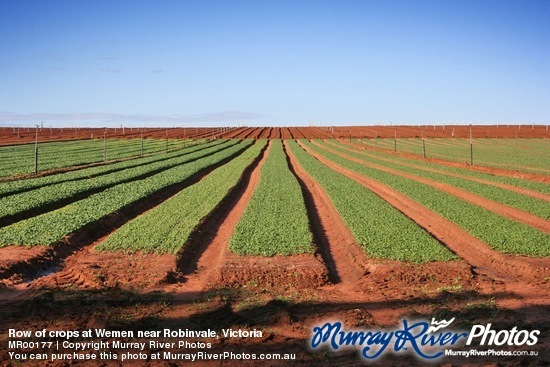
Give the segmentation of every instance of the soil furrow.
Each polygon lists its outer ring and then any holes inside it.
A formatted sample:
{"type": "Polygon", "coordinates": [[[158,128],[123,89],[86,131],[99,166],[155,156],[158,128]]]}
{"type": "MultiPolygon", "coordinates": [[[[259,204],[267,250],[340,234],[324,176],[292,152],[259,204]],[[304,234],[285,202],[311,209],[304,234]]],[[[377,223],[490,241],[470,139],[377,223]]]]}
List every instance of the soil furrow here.
{"type": "Polygon", "coordinates": [[[315,241],[329,271],[329,276],[333,283],[354,283],[365,273],[368,266],[364,253],[355,242],[353,235],[347,227],[326,193],[300,165],[288,147],[285,141],[284,148],[288,158],[291,170],[298,180],[302,188],[311,223],[315,241]]]}
{"type": "Polygon", "coordinates": [[[316,146],[349,160],[371,168],[416,181],[450,194],[464,200],[509,219],[523,223],[547,233],[550,233],[550,221],[546,220],[527,212],[495,202],[451,185],[439,182],[419,176],[390,168],[373,163],[367,162],[356,157],[351,156],[318,144],[319,143],[313,142],[316,146]]]}
{"type": "MultiPolygon", "coordinates": [[[[210,272],[214,271],[214,267],[210,266],[223,253],[226,246],[231,235],[227,230],[235,227],[230,227],[228,221],[234,219],[234,208],[239,205],[240,200],[250,187],[255,188],[259,175],[259,171],[267,156],[268,144],[262,149],[260,153],[249,166],[245,169],[241,178],[238,183],[212,213],[202,220],[199,226],[197,226],[185,244],[176,256],[177,271],[185,276],[189,275],[198,270],[206,268],[210,272]]],[[[207,279],[203,274],[200,279],[207,279]]],[[[247,206],[243,204],[243,209],[247,206]]]]}
{"type": "Polygon", "coordinates": [[[246,139],[250,137],[250,136],[254,131],[256,129],[252,128],[248,128],[248,129],[243,131],[241,135],[245,135],[241,138],[243,139],[246,139]]]}

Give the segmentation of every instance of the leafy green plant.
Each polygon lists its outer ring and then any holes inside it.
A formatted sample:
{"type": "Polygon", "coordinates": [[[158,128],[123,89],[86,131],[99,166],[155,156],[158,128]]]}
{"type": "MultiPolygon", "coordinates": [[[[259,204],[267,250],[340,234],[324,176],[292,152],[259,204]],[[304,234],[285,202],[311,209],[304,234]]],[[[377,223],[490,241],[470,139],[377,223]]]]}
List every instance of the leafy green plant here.
{"type": "Polygon", "coordinates": [[[281,140],[272,140],[270,152],[261,170],[260,181],[249,203],[230,240],[230,250],[239,254],[253,254],[267,256],[272,256],[278,254],[287,255],[313,252],[312,237],[309,227],[307,212],[299,183],[288,167],[281,140]]]}

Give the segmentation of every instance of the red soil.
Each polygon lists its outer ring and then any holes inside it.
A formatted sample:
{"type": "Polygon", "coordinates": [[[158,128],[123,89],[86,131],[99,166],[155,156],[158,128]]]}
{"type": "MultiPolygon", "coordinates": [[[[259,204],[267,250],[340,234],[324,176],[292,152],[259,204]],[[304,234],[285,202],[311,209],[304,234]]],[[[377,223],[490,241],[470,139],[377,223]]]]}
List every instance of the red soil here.
{"type": "MultiPolygon", "coordinates": [[[[461,260],[443,263],[413,264],[368,258],[355,242],[324,190],[301,167],[287,149],[291,168],[301,183],[310,217],[319,219],[311,224],[319,254],[268,258],[233,255],[228,248],[229,239],[258,182],[260,168],[268,152],[243,177],[241,186],[199,228],[197,257],[185,262],[170,255],[99,253],[92,250],[115,226],[97,238],[88,234],[71,238],[77,250],[66,256],[40,278],[26,283],[20,282],[32,266],[25,266],[0,283],[0,329],[38,330],[43,328],[65,330],[95,328],[147,330],[188,328],[194,330],[226,327],[263,330],[264,336],[258,339],[214,339],[201,341],[213,343],[208,352],[297,353],[299,360],[291,365],[347,366],[362,364],[357,352],[312,352],[306,347],[313,326],[329,320],[340,320],[349,328],[395,328],[402,318],[456,318],[468,323],[492,323],[495,328],[542,329],[542,334],[535,349],[542,353],[538,359],[499,358],[498,363],[504,365],[544,365],[549,363],[548,309],[550,269],[550,259],[532,259],[500,254],[445,219],[382,184],[338,166],[315,154],[317,159],[371,189],[431,233],[459,256],[461,260]]],[[[6,263],[25,262],[42,255],[43,248],[20,249],[0,248],[0,267],[6,263]]],[[[496,366],[495,358],[471,357],[467,359],[444,358],[444,365],[496,366]]],[[[419,366],[424,364],[415,358],[390,355],[375,363],[382,366],[419,366]]],[[[312,128],[281,128],[281,135],[300,138],[312,128]]],[[[225,366],[286,365],[272,361],[268,364],[225,360],[225,366]]],[[[148,360],[140,364],[146,366],[169,366],[177,363],[148,360]]],[[[6,348],[0,351],[0,366],[9,366],[6,348]]],[[[259,134],[253,129],[241,129],[239,134],[259,134]]],[[[193,364],[200,366],[214,365],[210,360],[193,364]]],[[[40,362],[27,361],[22,365],[41,366],[40,362]]],[[[276,137],[279,133],[270,132],[270,138],[276,137]]],[[[96,363],[78,363],[82,365],[100,365],[96,363]]],[[[322,131],[316,136],[323,137],[327,133],[322,131]]],[[[119,365],[108,361],[102,365],[119,365]]]]}
{"type": "MultiPolygon", "coordinates": [[[[423,136],[427,138],[470,138],[470,127],[466,125],[422,125],[420,126],[335,126],[275,128],[267,127],[234,128],[218,127],[200,128],[196,127],[182,128],[84,128],[28,128],[6,127],[0,128],[0,145],[8,145],[34,142],[38,131],[38,142],[59,141],[98,138],[103,138],[104,134],[109,138],[126,138],[131,139],[140,138],[142,134],[146,138],[206,138],[219,137],[244,139],[261,136],[261,138],[278,139],[300,138],[313,139],[340,138],[344,139],[355,138],[394,138],[395,134],[399,138],[410,138],[423,136]],[[282,130],[282,134],[271,133],[271,130],[282,130]],[[292,130],[293,138],[288,132],[292,130]]],[[[472,126],[472,138],[550,138],[547,126],[543,125],[502,125],[482,126],[472,126]]]]}

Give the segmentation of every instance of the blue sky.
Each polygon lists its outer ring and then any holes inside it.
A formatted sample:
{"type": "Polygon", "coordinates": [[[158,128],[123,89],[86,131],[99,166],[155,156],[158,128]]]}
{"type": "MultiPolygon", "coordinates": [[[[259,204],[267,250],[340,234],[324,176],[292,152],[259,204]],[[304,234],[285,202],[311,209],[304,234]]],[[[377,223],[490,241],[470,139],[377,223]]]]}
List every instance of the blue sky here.
{"type": "Polygon", "coordinates": [[[550,1],[489,1],[445,0],[423,1],[239,1],[114,1],[0,0],[0,125],[29,124],[44,121],[44,125],[140,126],[250,125],[271,125],[348,124],[525,123],[549,124],[550,115],[550,1]]]}

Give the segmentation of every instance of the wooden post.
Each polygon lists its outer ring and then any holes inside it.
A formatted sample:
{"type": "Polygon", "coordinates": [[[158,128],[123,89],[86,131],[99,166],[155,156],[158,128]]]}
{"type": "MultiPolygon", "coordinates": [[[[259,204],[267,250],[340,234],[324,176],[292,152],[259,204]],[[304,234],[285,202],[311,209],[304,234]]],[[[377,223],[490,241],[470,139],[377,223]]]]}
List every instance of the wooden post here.
{"type": "Polygon", "coordinates": [[[470,154],[471,158],[470,162],[473,167],[473,148],[472,131],[472,126],[470,123],[470,154]]]}
{"type": "Polygon", "coordinates": [[[423,154],[424,160],[426,157],[426,153],[425,144],[423,131],[421,129],[421,136],[422,142],[423,154]]]}
{"type": "Polygon", "coordinates": [[[35,149],[34,166],[34,174],[37,175],[38,171],[38,125],[36,126],[35,139],[35,149]]]}

